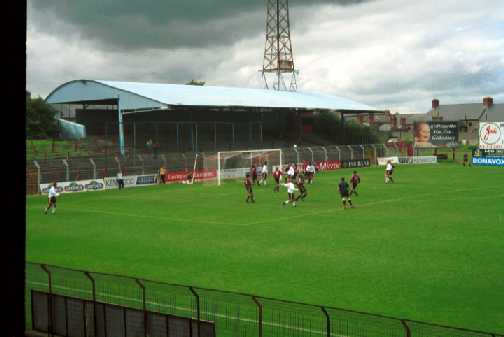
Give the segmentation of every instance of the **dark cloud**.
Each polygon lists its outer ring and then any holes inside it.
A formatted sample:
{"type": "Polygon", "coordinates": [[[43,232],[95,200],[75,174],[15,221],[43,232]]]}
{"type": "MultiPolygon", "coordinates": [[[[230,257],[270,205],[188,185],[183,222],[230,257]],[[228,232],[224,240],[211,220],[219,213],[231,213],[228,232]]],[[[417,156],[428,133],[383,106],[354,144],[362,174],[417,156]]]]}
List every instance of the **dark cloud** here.
{"type": "MultiPolygon", "coordinates": [[[[34,25],[36,29],[58,35],[68,34],[68,30],[72,29],[85,38],[99,43],[102,48],[117,49],[165,48],[194,47],[226,45],[261,32],[265,29],[266,0],[189,0],[185,1],[171,0],[96,0],[74,1],[48,0],[29,0],[29,7],[32,11],[30,23],[34,25]]],[[[351,5],[369,1],[367,0],[309,0],[309,7],[324,4],[351,5]]],[[[289,0],[291,13],[298,7],[306,11],[307,5],[305,0],[289,0]]]]}

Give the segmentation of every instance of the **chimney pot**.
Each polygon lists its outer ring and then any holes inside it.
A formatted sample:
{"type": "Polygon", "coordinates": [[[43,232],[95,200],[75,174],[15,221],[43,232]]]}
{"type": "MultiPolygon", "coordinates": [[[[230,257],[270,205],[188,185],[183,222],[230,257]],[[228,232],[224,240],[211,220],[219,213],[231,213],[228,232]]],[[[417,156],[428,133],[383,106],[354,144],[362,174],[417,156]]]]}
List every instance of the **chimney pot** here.
{"type": "Polygon", "coordinates": [[[483,98],[483,105],[487,107],[488,108],[490,108],[493,104],[493,98],[488,96],[484,97],[483,98]]]}

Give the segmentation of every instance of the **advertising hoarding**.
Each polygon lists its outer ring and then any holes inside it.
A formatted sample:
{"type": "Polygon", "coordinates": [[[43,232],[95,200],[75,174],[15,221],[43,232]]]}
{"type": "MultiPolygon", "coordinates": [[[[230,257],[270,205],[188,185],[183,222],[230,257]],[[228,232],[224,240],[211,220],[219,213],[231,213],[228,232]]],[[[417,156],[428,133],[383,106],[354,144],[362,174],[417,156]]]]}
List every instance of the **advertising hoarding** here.
{"type": "Polygon", "coordinates": [[[415,147],[419,148],[454,147],[458,147],[458,127],[457,122],[428,121],[430,122],[415,122],[413,130],[414,132],[415,147]]]}
{"type": "Polygon", "coordinates": [[[504,149],[504,122],[480,122],[479,131],[479,148],[487,150],[497,150],[504,149]]]}

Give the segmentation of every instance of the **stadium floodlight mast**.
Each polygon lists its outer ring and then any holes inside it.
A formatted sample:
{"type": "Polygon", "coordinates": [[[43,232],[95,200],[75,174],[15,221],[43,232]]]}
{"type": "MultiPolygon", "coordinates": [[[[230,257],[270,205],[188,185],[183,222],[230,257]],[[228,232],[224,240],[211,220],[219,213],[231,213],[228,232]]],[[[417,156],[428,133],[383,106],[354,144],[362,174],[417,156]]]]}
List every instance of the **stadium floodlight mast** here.
{"type": "MultiPolygon", "coordinates": [[[[261,164],[265,161],[267,161],[270,168],[273,169],[276,167],[283,168],[283,156],[282,149],[255,149],[257,150],[229,151],[225,151],[217,152],[217,157],[215,157],[217,178],[217,185],[221,185],[223,179],[235,179],[244,177],[245,173],[249,172],[252,165],[254,165],[254,159],[256,159],[257,164],[261,164]]],[[[260,170],[262,168],[258,165],[260,170]]]]}
{"type": "Polygon", "coordinates": [[[267,0],[266,27],[266,37],[262,70],[260,70],[266,89],[293,91],[297,91],[297,82],[296,77],[299,71],[294,67],[294,63],[291,40],[288,0],[267,0]],[[290,77],[289,87],[285,84],[284,77],[290,77]]]}

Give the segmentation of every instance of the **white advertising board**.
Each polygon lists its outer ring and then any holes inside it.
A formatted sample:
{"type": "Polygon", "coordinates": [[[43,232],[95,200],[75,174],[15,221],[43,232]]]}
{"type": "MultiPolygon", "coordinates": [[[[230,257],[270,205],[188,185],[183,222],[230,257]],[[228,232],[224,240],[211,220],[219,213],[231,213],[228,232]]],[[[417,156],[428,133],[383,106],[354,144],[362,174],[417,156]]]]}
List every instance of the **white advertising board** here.
{"type": "MultiPolygon", "coordinates": [[[[92,191],[96,191],[105,189],[105,184],[103,179],[94,179],[90,180],[85,180],[66,182],[57,182],[57,193],[70,193],[92,191]]],[[[47,194],[49,189],[52,184],[50,182],[45,184],[40,184],[40,190],[42,194],[47,194]]]]}
{"type": "Polygon", "coordinates": [[[479,133],[479,149],[504,149],[504,122],[480,122],[479,133]]]}
{"type": "Polygon", "coordinates": [[[437,163],[437,157],[435,156],[400,156],[402,157],[398,157],[400,165],[401,164],[432,164],[437,163]]]}
{"type": "MultiPolygon", "coordinates": [[[[123,176],[124,187],[132,187],[148,185],[157,184],[157,174],[149,174],[147,175],[133,175],[123,176]]],[[[116,177],[107,177],[103,179],[104,181],[105,189],[114,189],[118,188],[117,179],[116,177]]]]}
{"type": "Polygon", "coordinates": [[[398,156],[393,156],[389,157],[377,157],[378,165],[382,166],[386,166],[387,162],[390,160],[392,164],[399,164],[399,160],[398,156]]]}

